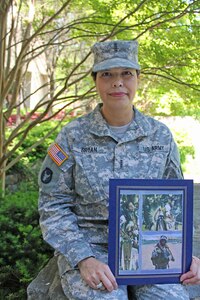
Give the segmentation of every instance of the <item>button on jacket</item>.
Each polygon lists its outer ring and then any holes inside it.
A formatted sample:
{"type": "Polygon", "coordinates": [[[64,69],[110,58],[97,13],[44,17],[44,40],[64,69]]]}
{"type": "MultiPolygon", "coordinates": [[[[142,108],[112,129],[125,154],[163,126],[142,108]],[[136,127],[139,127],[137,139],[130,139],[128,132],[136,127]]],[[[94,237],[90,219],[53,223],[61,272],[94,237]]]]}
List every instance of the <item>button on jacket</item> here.
{"type": "Polygon", "coordinates": [[[150,117],[144,115],[134,108],[134,118],[127,130],[122,138],[117,137],[111,130],[100,112],[101,103],[92,112],[69,123],[62,129],[55,142],[63,151],[65,158],[59,166],[48,154],[44,161],[39,178],[40,192],[39,205],[40,223],[44,238],[59,254],[60,263],[59,265],[61,274],[71,268],[76,268],[79,261],[90,256],[95,256],[95,247],[108,244],[108,210],[109,178],[159,179],[164,178],[182,178],[178,151],[170,130],[162,123],[150,117]]]}

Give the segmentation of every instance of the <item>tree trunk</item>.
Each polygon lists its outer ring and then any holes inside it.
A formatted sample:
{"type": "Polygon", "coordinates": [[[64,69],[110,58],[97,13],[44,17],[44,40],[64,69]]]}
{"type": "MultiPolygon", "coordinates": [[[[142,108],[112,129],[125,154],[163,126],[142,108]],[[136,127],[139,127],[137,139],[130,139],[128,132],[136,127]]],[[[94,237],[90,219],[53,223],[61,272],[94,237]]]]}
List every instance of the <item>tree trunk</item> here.
{"type": "MultiPolygon", "coordinates": [[[[5,138],[5,128],[4,123],[3,108],[4,100],[2,96],[2,92],[4,88],[5,80],[4,65],[5,67],[5,57],[6,41],[5,36],[6,38],[7,18],[7,14],[5,10],[4,12],[4,7],[7,11],[8,7],[6,6],[9,3],[5,3],[4,2],[5,6],[2,6],[1,10],[0,11],[0,39],[1,43],[0,52],[0,63],[1,67],[0,72],[0,159],[3,157],[4,153],[4,149],[3,149],[5,138]]],[[[1,192],[3,198],[5,194],[5,166],[6,162],[4,160],[4,162],[0,168],[0,172],[1,192]]],[[[4,4],[0,3],[2,5],[4,4]]]]}
{"type": "Polygon", "coordinates": [[[8,161],[4,160],[0,175],[1,187],[1,197],[4,198],[5,196],[5,190],[6,174],[5,168],[6,166],[6,162],[8,161]]]}

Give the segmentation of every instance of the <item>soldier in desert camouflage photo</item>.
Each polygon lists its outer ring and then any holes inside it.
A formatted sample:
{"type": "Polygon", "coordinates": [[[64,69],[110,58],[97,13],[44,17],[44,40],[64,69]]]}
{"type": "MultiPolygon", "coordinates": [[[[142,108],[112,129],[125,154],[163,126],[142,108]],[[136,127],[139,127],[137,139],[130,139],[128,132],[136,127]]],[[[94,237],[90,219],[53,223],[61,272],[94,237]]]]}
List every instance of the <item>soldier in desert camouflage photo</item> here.
{"type": "Polygon", "coordinates": [[[189,296],[185,287],[187,283],[193,284],[200,283],[200,260],[194,257],[191,263],[190,271],[180,277],[180,284],[160,284],[136,286],[119,286],[107,263],[108,253],[108,214],[109,192],[109,178],[162,179],[183,178],[180,163],[178,150],[172,134],[166,125],[138,111],[134,104],[134,98],[138,87],[140,68],[138,61],[138,41],[112,41],[95,43],[92,49],[94,60],[92,68],[92,76],[101,101],[93,111],[68,123],[60,132],[54,144],[50,146],[39,176],[40,193],[39,202],[40,224],[44,240],[54,248],[57,257],[61,286],[66,299],[78,300],[122,300],[133,299],[144,300],[148,299],[167,300],[188,300],[189,296]]]}
{"type": "Polygon", "coordinates": [[[159,242],[156,244],[152,253],[151,259],[153,264],[155,267],[155,269],[166,269],[170,267],[169,262],[170,264],[170,261],[174,262],[175,260],[175,259],[170,248],[167,243],[168,238],[167,237],[167,236],[162,235],[160,238],[159,242]]]}

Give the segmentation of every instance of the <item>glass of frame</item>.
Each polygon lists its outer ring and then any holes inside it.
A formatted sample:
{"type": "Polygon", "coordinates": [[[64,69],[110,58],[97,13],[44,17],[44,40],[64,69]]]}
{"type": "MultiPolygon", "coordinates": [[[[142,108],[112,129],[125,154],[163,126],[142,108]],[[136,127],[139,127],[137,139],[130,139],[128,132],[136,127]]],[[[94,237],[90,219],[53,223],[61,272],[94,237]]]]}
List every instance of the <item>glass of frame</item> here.
{"type": "Polygon", "coordinates": [[[124,285],[163,283],[178,283],[181,274],[189,270],[192,257],[193,207],[193,181],[178,179],[173,180],[155,179],[110,179],[109,192],[109,238],[108,263],[118,283],[124,285]]]}

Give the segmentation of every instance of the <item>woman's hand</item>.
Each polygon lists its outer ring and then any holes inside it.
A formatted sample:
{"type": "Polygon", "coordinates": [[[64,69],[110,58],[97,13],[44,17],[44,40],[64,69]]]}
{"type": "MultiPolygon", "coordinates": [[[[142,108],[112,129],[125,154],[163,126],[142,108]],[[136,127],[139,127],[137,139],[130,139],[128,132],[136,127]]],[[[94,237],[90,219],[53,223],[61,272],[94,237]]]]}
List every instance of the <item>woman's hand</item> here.
{"type": "Polygon", "coordinates": [[[180,279],[180,281],[184,284],[200,284],[200,259],[194,256],[193,255],[192,263],[190,267],[190,271],[189,271],[181,276],[180,279]]]}
{"type": "Polygon", "coordinates": [[[113,290],[118,288],[118,286],[114,276],[113,275],[109,267],[105,264],[92,257],[90,257],[85,259],[78,263],[78,266],[82,277],[89,286],[94,289],[98,289],[97,285],[102,282],[103,286],[101,289],[106,289],[110,292],[114,291],[113,290]]]}

